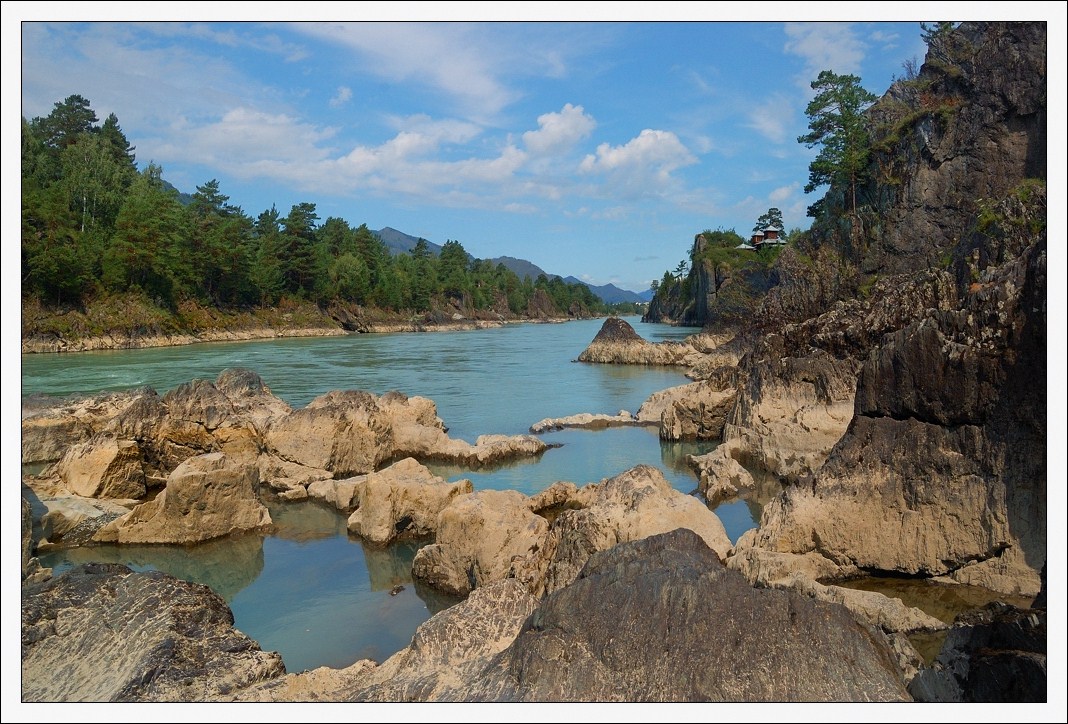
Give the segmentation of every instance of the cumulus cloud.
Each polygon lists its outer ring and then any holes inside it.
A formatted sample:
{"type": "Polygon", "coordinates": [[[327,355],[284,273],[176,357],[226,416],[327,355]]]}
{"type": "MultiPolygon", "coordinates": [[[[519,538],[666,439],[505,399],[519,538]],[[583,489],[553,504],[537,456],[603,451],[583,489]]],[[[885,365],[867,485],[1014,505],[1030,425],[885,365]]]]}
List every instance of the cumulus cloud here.
{"type": "Polygon", "coordinates": [[[344,86],[340,86],[337,91],[337,93],[334,97],[330,99],[329,104],[331,107],[336,108],[348,103],[351,99],[353,94],[351,88],[344,86]]]}
{"type": "Polygon", "coordinates": [[[585,113],[583,107],[567,103],[559,113],[555,112],[546,113],[538,117],[539,130],[525,132],[522,137],[526,148],[534,155],[545,155],[568,150],[580,141],[588,137],[597,124],[593,117],[585,113]]]}
{"type": "Polygon", "coordinates": [[[253,160],[270,163],[299,163],[326,158],[327,153],[320,145],[334,136],[335,130],[304,123],[286,114],[270,114],[240,106],[225,113],[218,121],[201,125],[193,125],[180,118],[172,127],[170,140],[155,146],[157,159],[164,162],[178,159],[217,166],[243,176],[251,176],[248,163],[253,160]]]}
{"type": "Polygon", "coordinates": [[[675,134],[669,131],[645,129],[635,138],[620,146],[603,143],[598,146],[595,154],[589,154],[580,162],[579,170],[584,173],[605,175],[614,192],[632,196],[658,195],[669,189],[675,183],[671,173],[680,168],[693,164],[698,161],[681,142],[675,134]]]}

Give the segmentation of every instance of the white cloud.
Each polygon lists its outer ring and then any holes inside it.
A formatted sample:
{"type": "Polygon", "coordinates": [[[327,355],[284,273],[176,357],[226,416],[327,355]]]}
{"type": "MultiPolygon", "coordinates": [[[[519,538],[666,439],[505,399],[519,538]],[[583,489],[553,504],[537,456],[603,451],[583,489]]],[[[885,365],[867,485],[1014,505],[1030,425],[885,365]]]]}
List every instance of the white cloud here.
{"type": "Polygon", "coordinates": [[[345,104],[351,100],[353,93],[350,87],[344,86],[339,86],[337,93],[329,102],[329,106],[336,108],[345,104]]]}
{"type": "Polygon", "coordinates": [[[792,184],[774,189],[769,195],[769,200],[773,202],[782,202],[788,199],[799,191],[801,187],[800,182],[794,182],[792,184]]]}
{"type": "Polygon", "coordinates": [[[483,38],[477,35],[477,26],[448,23],[298,23],[291,26],[297,31],[319,40],[334,42],[357,52],[370,62],[360,63],[360,70],[394,81],[414,82],[434,89],[454,99],[458,108],[468,112],[470,117],[483,119],[493,116],[518,96],[498,81],[492,48],[484,48],[483,38]]]}
{"type": "Polygon", "coordinates": [[[585,173],[606,175],[613,193],[621,193],[633,197],[637,196],[660,195],[675,184],[672,174],[675,170],[696,163],[696,159],[673,132],[646,129],[622,146],[615,146],[605,143],[599,145],[595,154],[586,155],[578,169],[585,173]]]}
{"type": "Polygon", "coordinates": [[[588,137],[597,124],[593,117],[585,113],[583,107],[567,103],[559,113],[555,112],[546,113],[538,117],[539,130],[523,133],[523,140],[527,150],[536,155],[545,155],[568,150],[578,142],[588,137]]]}
{"type": "Polygon", "coordinates": [[[833,23],[786,23],[785,32],[789,39],[785,45],[785,51],[803,57],[805,64],[804,76],[800,79],[806,88],[821,70],[830,70],[837,74],[858,73],[864,54],[864,43],[856,36],[852,24],[833,23]]]}
{"type": "Polygon", "coordinates": [[[334,129],[316,127],[284,114],[269,114],[242,107],[227,112],[216,122],[195,126],[182,118],[173,123],[169,140],[153,145],[158,161],[180,160],[216,166],[245,177],[253,176],[248,170],[252,161],[262,161],[268,164],[306,162],[325,158],[327,154],[319,145],[334,136],[334,129]]]}

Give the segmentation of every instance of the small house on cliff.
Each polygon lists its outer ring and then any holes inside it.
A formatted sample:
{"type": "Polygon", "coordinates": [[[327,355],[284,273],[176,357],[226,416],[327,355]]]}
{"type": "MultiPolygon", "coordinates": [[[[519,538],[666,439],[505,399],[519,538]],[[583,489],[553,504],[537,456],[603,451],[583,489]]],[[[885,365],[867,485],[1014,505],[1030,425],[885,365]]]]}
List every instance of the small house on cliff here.
{"type": "Polygon", "coordinates": [[[781,230],[773,224],[760,231],[754,232],[748,247],[759,251],[761,248],[771,248],[786,245],[786,240],[780,236],[781,230]]]}

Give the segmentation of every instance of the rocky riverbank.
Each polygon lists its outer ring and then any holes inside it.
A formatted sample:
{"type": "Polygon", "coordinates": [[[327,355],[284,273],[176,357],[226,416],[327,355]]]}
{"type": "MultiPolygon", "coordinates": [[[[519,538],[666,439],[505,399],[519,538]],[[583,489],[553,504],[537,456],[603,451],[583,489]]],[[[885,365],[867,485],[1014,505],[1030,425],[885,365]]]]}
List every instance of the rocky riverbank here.
{"type": "Polygon", "coordinates": [[[21,352],[25,354],[164,347],[209,342],[245,341],[291,337],[342,336],[347,334],[452,331],[494,328],[514,323],[547,323],[568,321],[571,317],[503,315],[497,312],[472,312],[451,308],[418,315],[396,313],[350,305],[335,305],[325,309],[313,304],[293,302],[281,306],[228,311],[203,307],[193,302],[182,303],[175,311],[162,310],[138,296],[111,298],[90,304],[86,309],[50,309],[31,299],[23,300],[21,352]]]}

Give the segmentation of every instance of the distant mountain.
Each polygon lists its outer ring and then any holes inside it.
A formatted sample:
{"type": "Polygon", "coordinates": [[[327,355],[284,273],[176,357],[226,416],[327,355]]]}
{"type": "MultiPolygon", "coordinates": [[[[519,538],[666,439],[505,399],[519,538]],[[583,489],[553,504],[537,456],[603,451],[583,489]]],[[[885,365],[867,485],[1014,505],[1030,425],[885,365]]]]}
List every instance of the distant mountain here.
{"type": "Polygon", "coordinates": [[[533,281],[537,280],[538,276],[544,274],[548,279],[552,279],[555,275],[550,274],[531,262],[521,259],[505,256],[488,260],[496,265],[501,264],[514,273],[521,279],[528,277],[533,281]]]}
{"type": "Polygon", "coordinates": [[[621,289],[612,284],[602,285],[593,285],[572,276],[564,278],[564,282],[573,283],[581,283],[585,284],[600,298],[607,304],[611,304],[623,302],[629,302],[633,303],[645,301],[640,294],[627,290],[621,289]]]}
{"type": "MultiPolygon", "coordinates": [[[[653,298],[652,289],[639,293],[621,289],[612,284],[598,286],[587,283],[573,276],[568,276],[562,280],[571,284],[577,283],[586,284],[594,294],[607,304],[623,302],[648,302],[653,298]]],[[[503,265],[522,279],[528,277],[533,281],[540,275],[545,275],[549,280],[560,276],[545,271],[530,261],[507,256],[489,259],[490,263],[503,265]]],[[[374,232],[393,254],[409,253],[420,239],[389,227],[374,232]]],[[[427,246],[434,255],[439,255],[442,247],[427,240],[427,246]]]]}
{"type": "MultiPolygon", "coordinates": [[[[390,227],[386,227],[382,229],[374,232],[393,254],[408,253],[413,249],[419,240],[419,237],[414,237],[397,230],[390,227]]],[[[424,239],[430,252],[436,256],[440,254],[442,247],[429,241],[424,239]]]]}

